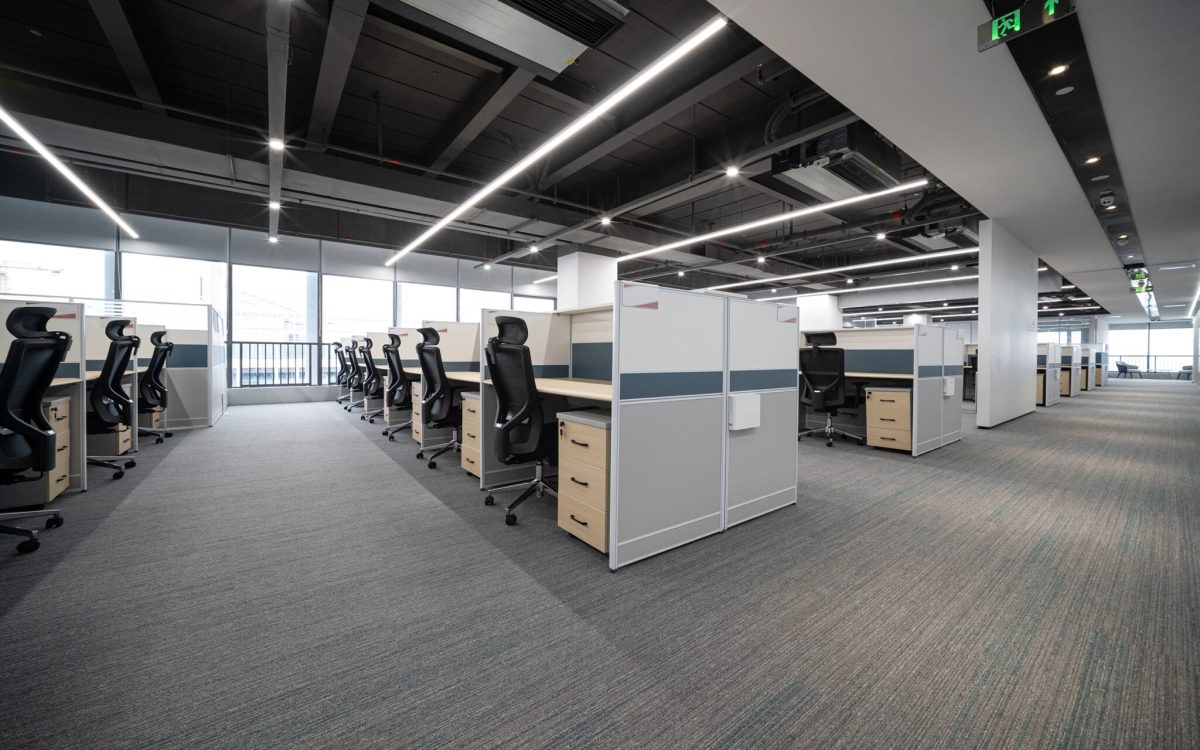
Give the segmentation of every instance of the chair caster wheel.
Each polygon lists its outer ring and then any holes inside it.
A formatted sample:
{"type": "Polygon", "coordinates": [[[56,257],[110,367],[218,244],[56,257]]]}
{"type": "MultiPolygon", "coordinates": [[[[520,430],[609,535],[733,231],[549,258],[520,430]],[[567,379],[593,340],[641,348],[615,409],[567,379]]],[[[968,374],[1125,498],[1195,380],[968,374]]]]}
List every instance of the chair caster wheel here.
{"type": "Polygon", "coordinates": [[[113,474],[113,478],[114,480],[123,478],[125,474],[124,470],[119,470],[113,474]]]}
{"type": "Polygon", "coordinates": [[[165,432],[163,436],[163,437],[168,438],[174,437],[173,436],[173,432],[165,432]]]}
{"type": "Polygon", "coordinates": [[[865,441],[860,439],[857,443],[861,446],[865,445],[865,441]]]}
{"type": "Polygon", "coordinates": [[[427,465],[429,469],[436,469],[437,465],[436,461],[430,460],[427,465]]]}
{"type": "Polygon", "coordinates": [[[495,504],[495,500],[493,496],[489,494],[485,497],[484,502],[485,506],[492,506],[495,504]]]}
{"type": "Polygon", "coordinates": [[[136,461],[132,460],[131,460],[124,462],[124,467],[128,469],[129,468],[135,468],[136,466],[136,461]]]}
{"type": "Polygon", "coordinates": [[[511,526],[516,525],[517,518],[514,514],[508,513],[505,518],[505,524],[511,526]]]}
{"type": "Polygon", "coordinates": [[[830,441],[826,442],[826,446],[828,447],[832,447],[833,445],[833,443],[831,439],[830,441]]]}
{"type": "Polygon", "coordinates": [[[424,459],[424,456],[423,452],[419,452],[415,455],[417,459],[422,460],[424,459]]]}
{"type": "Polygon", "coordinates": [[[372,418],[367,421],[371,424],[374,424],[374,418],[372,418]]]}
{"type": "Polygon", "coordinates": [[[18,553],[25,554],[35,552],[40,546],[40,542],[35,539],[27,539],[27,540],[20,542],[17,546],[18,553]]]}
{"type": "Polygon", "coordinates": [[[62,517],[48,517],[45,523],[45,528],[49,529],[53,528],[57,528],[62,526],[64,522],[62,517]]]}
{"type": "Polygon", "coordinates": [[[390,442],[394,442],[395,440],[394,436],[390,435],[389,434],[388,439],[390,442]]]}
{"type": "Polygon", "coordinates": [[[388,432],[387,429],[385,429],[380,433],[384,436],[388,436],[388,432]]]}
{"type": "Polygon", "coordinates": [[[164,442],[164,438],[160,437],[155,440],[155,444],[161,444],[164,442]]]}

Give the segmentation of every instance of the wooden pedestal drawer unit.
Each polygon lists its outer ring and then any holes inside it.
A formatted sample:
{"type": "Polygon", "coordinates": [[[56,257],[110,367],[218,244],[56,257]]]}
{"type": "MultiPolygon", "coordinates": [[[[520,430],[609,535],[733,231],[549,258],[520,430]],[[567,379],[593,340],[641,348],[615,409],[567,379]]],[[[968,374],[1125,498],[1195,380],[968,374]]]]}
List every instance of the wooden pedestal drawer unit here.
{"type": "Polygon", "coordinates": [[[415,381],[412,385],[412,398],[413,402],[412,415],[412,425],[411,432],[412,436],[416,442],[420,443],[423,426],[421,384],[415,381]]]}
{"type": "Polygon", "coordinates": [[[1044,371],[1038,371],[1037,376],[1036,405],[1043,406],[1045,405],[1045,378],[1046,376],[1044,371]]]}
{"type": "Polygon", "coordinates": [[[115,432],[88,435],[88,454],[94,456],[120,456],[128,452],[132,446],[132,432],[128,424],[120,424],[115,427],[115,432]]]}
{"type": "Polygon", "coordinates": [[[461,410],[462,422],[460,439],[461,443],[461,466],[467,472],[477,477],[480,477],[480,441],[481,411],[479,393],[463,393],[461,410]]]}
{"type": "Polygon", "coordinates": [[[17,507],[51,502],[67,489],[70,483],[70,466],[71,462],[70,399],[66,396],[43,401],[43,413],[56,434],[55,449],[55,465],[37,481],[28,482],[11,485],[5,488],[3,507],[17,507]]]}
{"type": "Polygon", "coordinates": [[[607,411],[584,411],[558,413],[559,446],[558,453],[558,526],[602,552],[607,552],[611,414],[607,411]]]}
{"type": "Polygon", "coordinates": [[[867,445],[898,450],[911,451],[912,440],[911,391],[903,388],[866,388],[866,401],[867,445]]]}
{"type": "Polygon", "coordinates": [[[1070,397],[1071,381],[1071,369],[1065,368],[1061,370],[1060,383],[1060,396],[1065,396],[1070,397]]]}
{"type": "Polygon", "coordinates": [[[139,427],[150,429],[160,429],[162,426],[163,411],[160,407],[152,411],[139,413],[138,418],[139,427]]]}

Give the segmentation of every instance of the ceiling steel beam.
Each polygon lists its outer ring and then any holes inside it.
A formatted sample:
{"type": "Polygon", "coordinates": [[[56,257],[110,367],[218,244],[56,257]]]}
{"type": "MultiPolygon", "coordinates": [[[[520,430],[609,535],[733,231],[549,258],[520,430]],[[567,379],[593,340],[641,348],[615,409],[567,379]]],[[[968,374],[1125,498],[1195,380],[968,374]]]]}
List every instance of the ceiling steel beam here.
{"type": "Polygon", "coordinates": [[[347,77],[369,5],[369,0],[334,0],[328,26],[306,139],[307,148],[320,151],[325,149],[342,95],[347,77]]]}
{"type": "Polygon", "coordinates": [[[432,151],[433,155],[427,176],[451,165],[458,157],[525,89],[536,78],[532,72],[518,68],[505,75],[489,73],[477,86],[467,101],[462,104],[453,121],[447,125],[441,137],[432,151]]]}
{"type": "MultiPolygon", "coordinates": [[[[268,0],[265,13],[266,27],[268,74],[268,135],[270,139],[278,139],[286,144],[285,118],[288,54],[290,34],[290,0],[268,0]]],[[[281,197],[284,150],[268,149],[268,201],[279,202],[281,197]]],[[[277,236],[279,224],[279,211],[269,211],[269,236],[277,236]]]]}
{"type": "Polygon", "coordinates": [[[138,44],[129,21],[119,0],[90,0],[90,5],[132,88],[136,95],[145,102],[144,107],[149,111],[164,115],[165,110],[155,105],[161,104],[162,100],[146,60],[138,44]]]}
{"type": "Polygon", "coordinates": [[[720,62],[697,82],[647,112],[626,122],[619,118],[617,131],[584,151],[568,159],[546,176],[539,186],[543,190],[549,188],[661,124],[672,117],[685,111],[697,103],[715,94],[774,59],[774,53],[766,47],[758,46],[753,51],[739,56],[736,60],[720,62]]]}

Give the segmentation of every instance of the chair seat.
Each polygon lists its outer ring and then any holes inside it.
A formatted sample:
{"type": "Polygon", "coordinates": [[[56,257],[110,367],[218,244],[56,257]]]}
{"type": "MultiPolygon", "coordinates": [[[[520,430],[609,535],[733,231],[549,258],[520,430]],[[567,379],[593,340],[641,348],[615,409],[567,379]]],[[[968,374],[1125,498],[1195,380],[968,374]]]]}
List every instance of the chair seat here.
{"type": "Polygon", "coordinates": [[[0,429],[0,472],[10,472],[21,471],[31,466],[32,451],[31,447],[27,441],[11,431],[0,429]]]}

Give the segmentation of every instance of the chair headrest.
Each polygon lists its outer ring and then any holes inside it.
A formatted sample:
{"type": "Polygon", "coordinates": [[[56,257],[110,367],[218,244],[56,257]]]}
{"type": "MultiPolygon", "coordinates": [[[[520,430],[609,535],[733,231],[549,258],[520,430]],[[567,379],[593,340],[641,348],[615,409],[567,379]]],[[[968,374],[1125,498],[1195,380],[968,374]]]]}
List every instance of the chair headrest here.
{"type": "Polygon", "coordinates": [[[362,347],[364,350],[368,350],[372,349],[373,345],[373,340],[369,337],[364,337],[364,343],[362,347]]]}
{"type": "Polygon", "coordinates": [[[164,343],[163,338],[166,334],[166,330],[154,331],[156,332],[151,333],[150,338],[151,343],[156,346],[162,346],[164,343]]]}
{"type": "Polygon", "coordinates": [[[111,340],[119,340],[126,337],[123,332],[125,328],[131,324],[131,320],[127,319],[113,319],[106,324],[105,331],[106,336],[111,340]]]}
{"type": "Polygon", "coordinates": [[[333,347],[335,350],[340,349],[342,348],[342,344],[339,342],[333,342],[333,347]]]}
{"type": "Polygon", "coordinates": [[[352,339],[347,347],[349,350],[354,350],[358,348],[358,344],[357,340],[352,339]]]}
{"type": "Polygon", "coordinates": [[[388,334],[391,346],[397,348],[401,345],[401,340],[399,335],[390,333],[388,334]]]}
{"type": "Polygon", "coordinates": [[[423,343],[427,344],[436,345],[440,343],[440,336],[435,328],[430,327],[428,328],[421,328],[417,330],[421,335],[423,339],[423,343]]]}
{"type": "Polygon", "coordinates": [[[528,328],[525,320],[521,318],[508,316],[497,316],[496,321],[499,332],[497,339],[503,343],[519,345],[524,344],[528,337],[528,328]]]}
{"type": "Polygon", "coordinates": [[[47,324],[57,311],[56,308],[34,306],[16,307],[11,311],[6,322],[7,330],[16,338],[39,338],[47,334],[47,324]]]}

